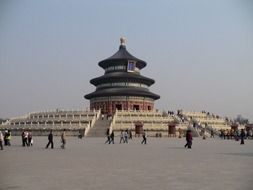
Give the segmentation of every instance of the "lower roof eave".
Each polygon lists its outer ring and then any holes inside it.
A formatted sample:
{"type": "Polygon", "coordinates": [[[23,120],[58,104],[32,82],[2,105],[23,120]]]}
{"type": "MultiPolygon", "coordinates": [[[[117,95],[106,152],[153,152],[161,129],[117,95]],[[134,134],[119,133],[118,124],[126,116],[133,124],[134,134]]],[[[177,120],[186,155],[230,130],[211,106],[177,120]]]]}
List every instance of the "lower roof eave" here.
{"type": "Polygon", "coordinates": [[[151,95],[134,94],[109,94],[111,95],[107,94],[97,94],[92,93],[85,95],[84,98],[89,100],[94,98],[103,97],[118,96],[137,96],[150,98],[154,100],[156,100],[160,99],[160,96],[152,93],[151,95]]]}

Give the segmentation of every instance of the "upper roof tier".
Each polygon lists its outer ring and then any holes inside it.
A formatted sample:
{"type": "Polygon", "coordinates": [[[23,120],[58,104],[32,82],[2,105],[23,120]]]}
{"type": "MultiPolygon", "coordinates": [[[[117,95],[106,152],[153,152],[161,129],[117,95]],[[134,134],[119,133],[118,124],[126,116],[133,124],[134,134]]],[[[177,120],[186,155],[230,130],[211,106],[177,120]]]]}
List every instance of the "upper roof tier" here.
{"type": "Polygon", "coordinates": [[[140,69],[144,68],[147,65],[145,61],[139,59],[130,54],[126,49],[125,40],[124,42],[121,38],[121,44],[118,51],[112,56],[106,59],[99,62],[98,65],[104,69],[109,66],[118,62],[127,61],[127,60],[136,61],[136,67],[138,67],[140,69]]]}

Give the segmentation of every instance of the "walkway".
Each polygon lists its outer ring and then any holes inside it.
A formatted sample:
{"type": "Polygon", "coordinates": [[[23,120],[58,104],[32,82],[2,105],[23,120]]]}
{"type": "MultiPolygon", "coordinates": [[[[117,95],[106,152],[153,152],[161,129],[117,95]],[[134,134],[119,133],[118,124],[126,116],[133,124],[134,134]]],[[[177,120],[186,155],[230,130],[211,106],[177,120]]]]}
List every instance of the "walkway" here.
{"type": "Polygon", "coordinates": [[[43,149],[47,142],[47,137],[35,137],[35,147],[22,147],[19,145],[21,141],[20,137],[14,137],[13,143],[13,147],[7,147],[5,151],[0,151],[0,156],[1,160],[0,165],[1,170],[0,175],[0,190],[14,189],[23,190],[70,190],[96,190],[100,189],[107,190],[117,189],[126,190],[152,190],[156,189],[163,190],[211,190],[215,189],[244,190],[252,190],[253,166],[253,140],[246,140],[246,145],[241,145],[237,142],[232,140],[226,140],[212,139],[204,140],[195,137],[192,150],[183,148],[186,140],[182,139],[155,138],[148,139],[148,145],[140,145],[141,138],[136,138],[128,144],[118,144],[119,137],[116,137],[116,144],[112,145],[104,144],[106,138],[89,138],[79,139],[72,137],[67,139],[67,147],[64,151],[60,149],[60,139],[55,137],[55,150],[43,149]]]}

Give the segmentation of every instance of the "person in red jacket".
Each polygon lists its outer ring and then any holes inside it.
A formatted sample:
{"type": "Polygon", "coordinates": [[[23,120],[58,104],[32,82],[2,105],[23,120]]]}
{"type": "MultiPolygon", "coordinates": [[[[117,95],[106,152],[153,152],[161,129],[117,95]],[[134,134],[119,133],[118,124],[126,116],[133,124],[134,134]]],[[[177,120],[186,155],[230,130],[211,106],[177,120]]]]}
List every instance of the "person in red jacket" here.
{"type": "Polygon", "coordinates": [[[185,145],[185,149],[186,147],[190,149],[191,149],[192,143],[192,139],[193,141],[191,130],[187,130],[186,135],[186,141],[187,143],[185,145]]]}

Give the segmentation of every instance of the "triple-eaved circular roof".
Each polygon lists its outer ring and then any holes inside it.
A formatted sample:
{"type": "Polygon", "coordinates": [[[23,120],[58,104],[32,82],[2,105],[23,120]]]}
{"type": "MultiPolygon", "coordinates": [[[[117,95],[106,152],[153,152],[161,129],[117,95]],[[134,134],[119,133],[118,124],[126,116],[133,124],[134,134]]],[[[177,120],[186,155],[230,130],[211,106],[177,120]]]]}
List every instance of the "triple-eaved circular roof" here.
{"type": "MultiPolygon", "coordinates": [[[[148,97],[156,100],[160,98],[160,96],[151,92],[150,92],[148,88],[127,86],[113,86],[99,87],[93,92],[84,96],[86,99],[90,99],[98,97],[121,96],[135,96],[148,97]]],[[[142,76],[139,72],[130,72],[126,71],[115,71],[107,72],[102,76],[90,80],[90,83],[96,86],[107,83],[114,83],[125,82],[145,84],[145,85],[150,86],[156,82],[152,79],[147,77],[142,76]]],[[[127,64],[130,60],[135,62],[135,66],[141,69],[147,65],[146,62],[137,58],[132,55],[126,50],[125,41],[122,41],[118,51],[112,56],[106,59],[99,62],[99,66],[105,69],[110,66],[123,65],[127,64]]]]}

